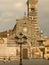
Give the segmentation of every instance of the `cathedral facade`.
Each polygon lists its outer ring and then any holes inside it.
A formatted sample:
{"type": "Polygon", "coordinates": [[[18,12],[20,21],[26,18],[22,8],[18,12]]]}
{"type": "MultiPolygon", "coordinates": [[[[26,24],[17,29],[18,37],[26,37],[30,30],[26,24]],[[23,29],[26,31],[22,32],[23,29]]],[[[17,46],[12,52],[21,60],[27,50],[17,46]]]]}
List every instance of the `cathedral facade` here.
{"type": "Polygon", "coordinates": [[[16,43],[14,39],[16,35],[19,35],[21,33],[27,37],[27,43],[23,44],[22,45],[22,56],[24,59],[31,58],[42,58],[42,53],[39,48],[40,44],[38,41],[40,38],[41,40],[41,32],[40,34],[37,22],[38,21],[37,18],[38,20],[37,11],[37,6],[38,0],[28,0],[27,3],[27,13],[28,11],[27,16],[25,14],[24,17],[21,19],[16,19],[16,25],[14,29],[15,31],[15,33],[9,36],[8,41],[8,46],[16,46],[16,55],[19,59],[20,55],[20,46],[16,43]]]}

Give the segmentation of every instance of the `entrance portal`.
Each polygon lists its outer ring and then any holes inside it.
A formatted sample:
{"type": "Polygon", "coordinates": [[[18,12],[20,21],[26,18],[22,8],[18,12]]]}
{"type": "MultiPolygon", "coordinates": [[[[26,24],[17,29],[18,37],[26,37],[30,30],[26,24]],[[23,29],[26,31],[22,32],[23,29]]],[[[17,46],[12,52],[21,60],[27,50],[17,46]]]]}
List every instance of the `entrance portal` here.
{"type": "Polygon", "coordinates": [[[23,49],[23,59],[27,59],[28,57],[28,49],[23,49]]]}

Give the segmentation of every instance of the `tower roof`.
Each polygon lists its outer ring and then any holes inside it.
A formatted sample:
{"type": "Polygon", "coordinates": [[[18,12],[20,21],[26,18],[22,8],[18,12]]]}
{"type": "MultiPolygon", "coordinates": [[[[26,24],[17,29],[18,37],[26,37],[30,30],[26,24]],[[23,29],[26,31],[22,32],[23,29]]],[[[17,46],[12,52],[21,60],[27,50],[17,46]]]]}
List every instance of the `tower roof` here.
{"type": "Polygon", "coordinates": [[[39,1],[37,0],[28,0],[27,3],[28,5],[28,3],[33,4],[35,4],[39,1]]]}

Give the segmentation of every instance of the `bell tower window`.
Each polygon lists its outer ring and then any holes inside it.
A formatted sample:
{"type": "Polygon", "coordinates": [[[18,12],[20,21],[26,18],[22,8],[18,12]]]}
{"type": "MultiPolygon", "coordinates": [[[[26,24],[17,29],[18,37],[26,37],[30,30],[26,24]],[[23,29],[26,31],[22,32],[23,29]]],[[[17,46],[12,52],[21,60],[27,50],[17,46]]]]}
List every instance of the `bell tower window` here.
{"type": "Polygon", "coordinates": [[[31,11],[35,11],[35,8],[31,8],[31,11]]]}

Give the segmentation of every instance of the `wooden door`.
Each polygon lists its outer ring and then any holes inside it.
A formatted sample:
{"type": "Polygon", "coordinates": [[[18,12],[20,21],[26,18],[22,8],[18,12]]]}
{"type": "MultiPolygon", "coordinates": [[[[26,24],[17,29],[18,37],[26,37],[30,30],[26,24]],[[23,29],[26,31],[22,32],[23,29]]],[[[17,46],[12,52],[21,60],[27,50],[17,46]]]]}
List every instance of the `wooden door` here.
{"type": "Polygon", "coordinates": [[[27,49],[23,49],[23,59],[27,59],[28,57],[28,50],[27,49]]]}

